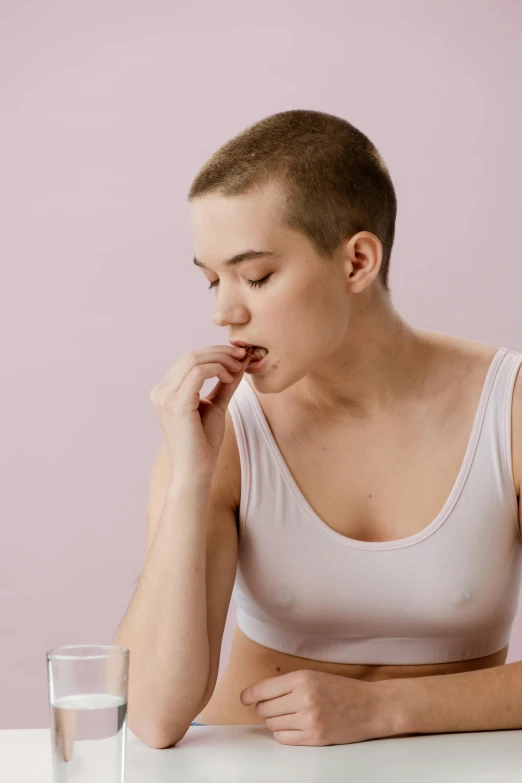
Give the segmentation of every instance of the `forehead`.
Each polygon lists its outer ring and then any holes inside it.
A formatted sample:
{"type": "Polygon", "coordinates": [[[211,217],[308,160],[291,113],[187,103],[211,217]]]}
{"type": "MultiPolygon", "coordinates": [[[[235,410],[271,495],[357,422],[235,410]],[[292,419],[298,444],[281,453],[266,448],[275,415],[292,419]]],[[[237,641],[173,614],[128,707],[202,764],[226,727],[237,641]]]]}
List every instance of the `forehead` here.
{"type": "Polygon", "coordinates": [[[215,263],[251,248],[272,249],[265,247],[267,243],[280,241],[288,231],[283,228],[281,219],[283,206],[283,202],[280,189],[271,184],[242,195],[226,197],[218,193],[207,194],[190,202],[189,207],[191,231],[193,235],[195,256],[206,263],[215,263]]]}

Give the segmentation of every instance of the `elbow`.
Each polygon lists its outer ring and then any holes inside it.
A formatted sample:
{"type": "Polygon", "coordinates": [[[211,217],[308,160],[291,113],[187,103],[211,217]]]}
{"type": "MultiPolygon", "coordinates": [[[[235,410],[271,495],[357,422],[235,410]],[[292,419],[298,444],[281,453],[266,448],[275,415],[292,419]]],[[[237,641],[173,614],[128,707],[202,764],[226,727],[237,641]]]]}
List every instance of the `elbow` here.
{"type": "Polygon", "coordinates": [[[138,737],[144,744],[153,749],[165,749],[173,747],[186,735],[186,731],[176,737],[171,737],[164,734],[149,735],[142,737],[138,737]]]}
{"type": "Polygon", "coordinates": [[[176,710],[177,705],[169,704],[168,708],[164,705],[159,706],[153,703],[154,700],[149,700],[144,704],[138,700],[138,704],[130,695],[127,711],[127,725],[134,735],[147,746],[156,749],[166,749],[174,746],[184,738],[192,722],[203,708],[201,700],[195,700],[192,705],[185,703],[182,709],[176,710]]]}
{"type": "Polygon", "coordinates": [[[166,749],[174,746],[185,736],[191,723],[182,727],[173,727],[157,726],[149,724],[147,725],[140,724],[136,725],[129,722],[128,727],[139,740],[152,749],[166,749]]]}
{"type": "Polygon", "coordinates": [[[182,740],[188,730],[188,726],[179,736],[173,737],[160,736],[152,743],[148,746],[157,749],[165,749],[170,748],[176,746],[178,742],[182,740]]]}

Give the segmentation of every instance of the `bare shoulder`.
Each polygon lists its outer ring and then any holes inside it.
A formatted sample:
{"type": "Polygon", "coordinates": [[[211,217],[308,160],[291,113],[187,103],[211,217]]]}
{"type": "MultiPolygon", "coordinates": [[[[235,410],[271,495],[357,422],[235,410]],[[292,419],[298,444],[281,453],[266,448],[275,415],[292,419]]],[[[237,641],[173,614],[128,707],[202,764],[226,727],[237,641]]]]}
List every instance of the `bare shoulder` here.
{"type": "MultiPolygon", "coordinates": [[[[519,368],[513,389],[512,408],[512,455],[513,471],[516,493],[520,498],[520,493],[522,477],[522,372],[519,368]]],[[[448,337],[448,343],[456,353],[468,357],[471,362],[476,364],[483,376],[485,368],[489,366],[499,347],[473,341],[452,337],[448,337]]]]}
{"type": "Polygon", "coordinates": [[[498,352],[499,347],[485,343],[480,342],[455,336],[436,333],[427,333],[427,340],[449,357],[453,359],[462,366],[467,367],[475,366],[480,371],[483,363],[488,365],[494,356],[498,352]]]}
{"type": "MultiPolygon", "coordinates": [[[[511,434],[513,475],[516,493],[519,498],[522,478],[522,373],[519,368],[515,381],[513,389],[511,420],[512,429],[511,434]]],[[[500,348],[478,343],[474,343],[478,348],[482,350],[488,364],[490,363],[494,355],[500,348]]]]}
{"type": "Polygon", "coordinates": [[[440,333],[423,331],[419,331],[420,339],[424,345],[426,358],[426,389],[428,394],[441,399],[452,408],[457,404],[464,408],[473,409],[480,394],[486,374],[493,359],[498,350],[496,346],[440,333]]]}

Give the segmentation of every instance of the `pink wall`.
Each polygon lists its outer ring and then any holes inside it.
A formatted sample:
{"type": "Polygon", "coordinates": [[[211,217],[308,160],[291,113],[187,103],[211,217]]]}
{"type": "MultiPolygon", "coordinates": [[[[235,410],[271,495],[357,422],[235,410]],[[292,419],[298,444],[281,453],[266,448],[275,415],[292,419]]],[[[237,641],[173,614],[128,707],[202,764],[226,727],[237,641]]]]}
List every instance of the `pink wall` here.
{"type": "MultiPolygon", "coordinates": [[[[1,488],[3,545],[0,551],[0,729],[48,726],[45,650],[67,643],[109,643],[129,601],[143,565],[148,474],[162,438],[148,393],[185,350],[227,340],[227,332],[210,323],[213,296],[192,261],[186,192],[199,167],[218,146],[249,124],[269,114],[292,108],[312,108],[344,116],[370,136],[387,161],[398,192],[399,210],[391,277],[394,301],[406,318],[417,326],[522,351],[522,268],[519,239],[522,123],[518,76],[522,71],[522,6],[506,0],[426,3],[393,1],[267,2],[174,3],[167,0],[88,2],[3,0],[0,9],[1,286],[1,488]]],[[[508,661],[522,659],[522,612],[516,622],[508,661]]],[[[233,617],[231,609],[222,660],[226,659],[233,617]]]]}

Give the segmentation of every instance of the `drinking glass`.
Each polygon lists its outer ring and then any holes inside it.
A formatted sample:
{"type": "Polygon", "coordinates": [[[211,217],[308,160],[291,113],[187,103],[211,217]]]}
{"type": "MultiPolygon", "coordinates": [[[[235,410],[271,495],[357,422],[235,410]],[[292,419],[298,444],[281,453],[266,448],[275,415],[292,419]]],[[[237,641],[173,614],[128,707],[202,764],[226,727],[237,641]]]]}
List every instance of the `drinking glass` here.
{"type": "Polygon", "coordinates": [[[70,645],[51,650],[46,653],[51,724],[53,783],[124,783],[125,775],[126,724],[128,685],[129,649],[113,645],[70,645]]]}

